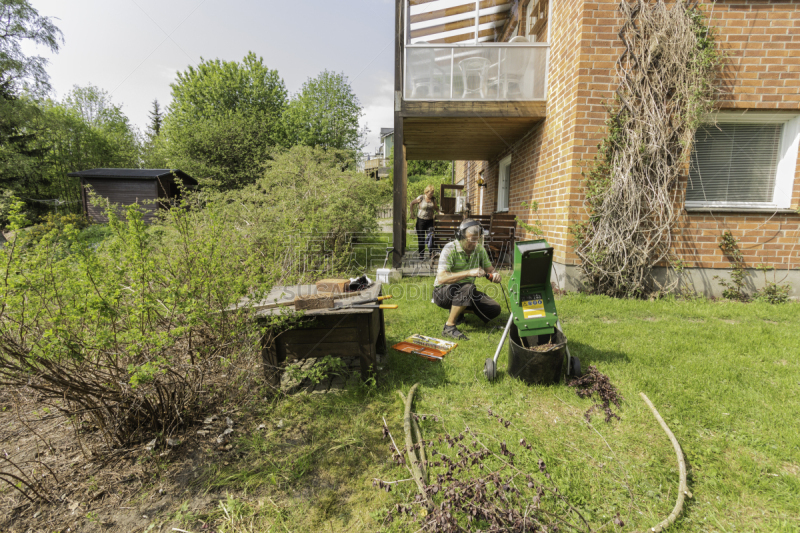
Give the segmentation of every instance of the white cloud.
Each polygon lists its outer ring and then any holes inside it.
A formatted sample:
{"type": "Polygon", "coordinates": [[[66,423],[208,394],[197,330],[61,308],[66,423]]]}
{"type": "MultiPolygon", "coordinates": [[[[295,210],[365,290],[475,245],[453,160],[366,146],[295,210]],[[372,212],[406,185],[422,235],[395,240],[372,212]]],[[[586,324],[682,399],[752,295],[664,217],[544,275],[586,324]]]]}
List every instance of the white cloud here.
{"type": "Polygon", "coordinates": [[[367,139],[367,147],[364,149],[372,153],[375,151],[380,144],[380,128],[394,128],[394,107],[393,103],[394,81],[392,77],[382,76],[376,84],[376,89],[372,96],[366,99],[361,120],[361,126],[367,125],[370,130],[367,139]]]}

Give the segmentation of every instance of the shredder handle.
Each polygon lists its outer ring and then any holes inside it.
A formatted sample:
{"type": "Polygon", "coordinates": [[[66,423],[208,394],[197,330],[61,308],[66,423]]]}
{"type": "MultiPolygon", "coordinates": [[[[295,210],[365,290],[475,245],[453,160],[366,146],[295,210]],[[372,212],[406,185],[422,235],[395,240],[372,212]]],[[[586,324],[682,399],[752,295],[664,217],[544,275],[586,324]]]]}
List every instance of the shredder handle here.
{"type": "Polygon", "coordinates": [[[509,317],[508,322],[504,331],[500,342],[498,346],[495,354],[493,359],[496,365],[501,350],[510,329],[514,317],[512,312],[509,317]]]}

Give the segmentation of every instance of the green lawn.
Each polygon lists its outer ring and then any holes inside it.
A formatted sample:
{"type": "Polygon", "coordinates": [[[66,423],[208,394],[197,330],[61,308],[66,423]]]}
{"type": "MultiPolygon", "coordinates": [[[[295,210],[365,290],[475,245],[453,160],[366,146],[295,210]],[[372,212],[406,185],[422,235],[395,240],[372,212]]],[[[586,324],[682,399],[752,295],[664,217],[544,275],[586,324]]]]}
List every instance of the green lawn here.
{"type": "MultiPolygon", "coordinates": [[[[567,386],[531,386],[506,376],[507,348],[500,355],[498,380],[489,384],[482,375],[483,360],[492,356],[501,335],[471,317],[462,329],[470,337],[438,364],[391,350],[382,362],[378,386],[365,385],[342,394],[298,395],[276,402],[265,402],[254,409],[252,425],[268,422],[266,431],[253,431],[237,443],[240,459],[212,465],[198,482],[203,489],[230,496],[215,514],[197,516],[222,531],[419,531],[419,525],[409,518],[383,524],[387,509],[412,499],[417,490],[411,482],[400,483],[390,494],[372,487],[373,479],[402,480],[410,477],[404,468],[392,463],[387,441],[380,439],[384,416],[396,441],[402,442],[402,404],[396,392],[421,383],[414,411],[439,416],[421,423],[425,439],[461,432],[466,427],[495,452],[504,440],[516,455],[519,468],[538,473],[537,460],[544,459],[554,483],[596,528],[608,524],[604,531],[633,531],[651,527],[669,515],[675,502],[678,479],[676,458],[667,437],[637,393],[648,394],[684,449],[689,472],[689,487],[693,494],[672,531],[797,531],[800,526],[800,392],[800,306],[718,301],[620,301],[602,297],[567,295],[556,303],[572,353],[610,377],[625,398],[617,420],[607,425],[598,413],[588,425],[582,415],[594,403],[580,398],[567,386]],[[486,414],[488,409],[512,423],[507,429],[486,414]],[[530,452],[516,444],[522,437],[534,447],[530,452]],[[625,527],[607,523],[618,512],[625,527]]],[[[446,313],[431,304],[432,278],[411,278],[384,288],[401,307],[385,314],[390,345],[415,332],[439,337],[446,313]]],[[[506,311],[495,322],[505,324],[506,311]]]]}

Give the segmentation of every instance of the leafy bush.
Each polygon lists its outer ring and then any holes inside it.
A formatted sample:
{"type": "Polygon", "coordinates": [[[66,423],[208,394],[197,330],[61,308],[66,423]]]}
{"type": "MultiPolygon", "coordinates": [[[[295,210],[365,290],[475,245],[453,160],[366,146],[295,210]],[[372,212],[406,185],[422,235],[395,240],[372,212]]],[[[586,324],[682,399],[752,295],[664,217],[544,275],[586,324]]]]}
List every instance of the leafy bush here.
{"type": "Polygon", "coordinates": [[[792,286],[790,283],[781,284],[774,280],[774,268],[766,264],[760,264],[755,267],[763,272],[764,278],[764,286],[760,289],[755,291],[753,298],[760,301],[765,301],[771,304],[778,304],[788,302],[792,286]],[[773,279],[771,282],[767,277],[767,271],[773,271],[773,279]]]}
{"type": "Polygon", "coordinates": [[[69,225],[79,230],[89,226],[89,221],[83,214],[71,214],[61,215],[52,213],[48,213],[42,217],[42,223],[30,227],[27,231],[29,236],[32,241],[39,241],[43,236],[55,231],[59,234],[63,234],[69,225]]]}
{"type": "Polygon", "coordinates": [[[377,230],[377,212],[383,204],[379,184],[363,174],[348,170],[347,158],[339,151],[301,146],[296,146],[288,150],[274,152],[272,161],[266,162],[264,174],[254,185],[227,192],[201,192],[190,197],[195,204],[229,218],[234,227],[248,236],[255,245],[254,252],[268,264],[280,269],[284,281],[296,282],[325,273],[345,272],[349,269],[354,239],[377,230]]]}
{"type": "MultiPolygon", "coordinates": [[[[0,267],[0,385],[29,386],[45,401],[53,402],[65,411],[92,419],[109,445],[126,445],[156,432],[167,434],[191,419],[213,396],[212,377],[254,347],[259,337],[249,307],[235,308],[245,295],[258,302],[271,287],[272,273],[251,251],[250,241],[215,211],[169,210],[160,231],[148,231],[139,206],[128,206],[124,223],[117,216],[117,208],[106,208],[111,236],[99,248],[87,244],[73,224],[55,227],[35,240],[31,234],[17,231],[17,237],[2,248],[4,262],[0,267]]],[[[11,212],[12,229],[18,229],[23,221],[18,202],[11,212]]]]}

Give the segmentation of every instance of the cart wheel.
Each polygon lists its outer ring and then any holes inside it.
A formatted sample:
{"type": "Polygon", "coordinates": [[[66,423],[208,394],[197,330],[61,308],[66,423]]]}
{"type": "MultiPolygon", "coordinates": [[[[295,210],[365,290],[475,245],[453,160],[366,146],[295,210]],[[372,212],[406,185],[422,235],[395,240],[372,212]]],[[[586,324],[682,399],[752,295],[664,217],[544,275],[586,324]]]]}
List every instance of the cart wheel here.
{"type": "Polygon", "coordinates": [[[580,360],[576,357],[572,356],[570,359],[570,367],[569,372],[571,376],[577,377],[581,377],[582,374],[581,369],[581,365],[580,360]]]}
{"type": "Polygon", "coordinates": [[[486,359],[483,372],[486,377],[488,381],[493,381],[496,377],[496,364],[493,358],[486,359]]]}

